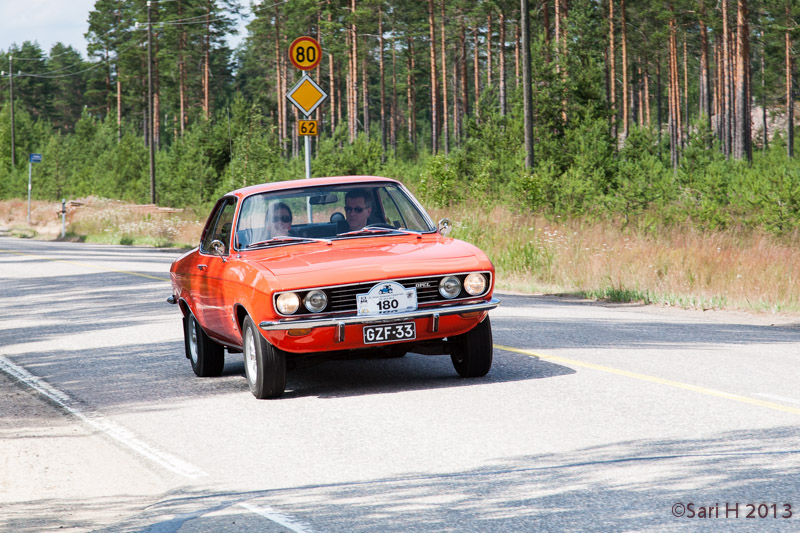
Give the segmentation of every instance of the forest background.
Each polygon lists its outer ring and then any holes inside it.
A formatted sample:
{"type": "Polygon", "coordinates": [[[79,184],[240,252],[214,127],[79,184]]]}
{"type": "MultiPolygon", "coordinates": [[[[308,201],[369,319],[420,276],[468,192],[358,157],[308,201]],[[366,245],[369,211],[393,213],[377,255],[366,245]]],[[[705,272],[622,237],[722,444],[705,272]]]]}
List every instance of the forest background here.
{"type": "Polygon", "coordinates": [[[27,194],[28,153],[44,154],[35,171],[34,199],[54,201],[92,196],[185,208],[202,214],[220,194],[248,184],[304,177],[303,143],[296,133],[298,114],[284,96],[301,75],[289,62],[288,49],[293,38],[310,34],[322,43],[323,61],[310,74],[330,96],[312,117],[320,121],[320,136],[313,141],[312,175],[377,174],[400,179],[434,211],[457,219],[456,234],[487,249],[507,287],[707,308],[728,306],[776,311],[800,311],[800,164],[794,156],[795,55],[800,9],[792,0],[291,0],[254,3],[246,37],[235,51],[224,44],[241,6],[234,0],[98,0],[88,16],[87,53],[57,43],[48,52],[29,40],[0,53],[0,65],[9,65],[0,82],[0,199],[22,198],[27,194]],[[533,150],[526,151],[521,7],[529,4],[532,95],[533,150]],[[149,144],[155,148],[151,175],[149,144]]]}

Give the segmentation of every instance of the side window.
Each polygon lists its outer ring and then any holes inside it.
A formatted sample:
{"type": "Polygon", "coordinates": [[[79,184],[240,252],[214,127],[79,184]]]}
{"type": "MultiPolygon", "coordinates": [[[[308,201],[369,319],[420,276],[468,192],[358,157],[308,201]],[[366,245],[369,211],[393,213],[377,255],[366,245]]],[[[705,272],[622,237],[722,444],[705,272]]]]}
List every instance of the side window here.
{"type": "Polygon", "coordinates": [[[396,228],[405,227],[404,219],[393,199],[389,195],[387,190],[382,188],[379,191],[380,200],[383,207],[384,214],[387,222],[396,228]]]}
{"type": "Polygon", "coordinates": [[[228,198],[219,206],[214,218],[207,231],[201,244],[201,252],[210,253],[210,245],[213,240],[220,240],[225,246],[225,254],[230,252],[231,233],[234,214],[236,204],[234,198],[228,198]]]}

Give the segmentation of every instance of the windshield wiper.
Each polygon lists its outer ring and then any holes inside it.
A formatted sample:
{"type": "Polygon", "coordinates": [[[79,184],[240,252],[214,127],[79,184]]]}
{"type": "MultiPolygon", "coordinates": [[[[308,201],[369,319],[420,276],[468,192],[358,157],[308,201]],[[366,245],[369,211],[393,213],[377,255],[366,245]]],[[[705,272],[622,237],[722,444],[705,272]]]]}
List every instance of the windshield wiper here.
{"type": "Polygon", "coordinates": [[[304,242],[320,242],[331,245],[332,241],[328,239],[305,237],[283,236],[278,236],[273,238],[249,244],[246,249],[265,246],[269,246],[277,244],[283,244],[295,242],[299,243],[304,242]]]}
{"type": "Polygon", "coordinates": [[[381,226],[372,225],[356,230],[338,234],[337,237],[342,237],[364,235],[382,234],[389,233],[400,233],[414,235],[421,239],[421,233],[403,228],[389,228],[381,226]]]}

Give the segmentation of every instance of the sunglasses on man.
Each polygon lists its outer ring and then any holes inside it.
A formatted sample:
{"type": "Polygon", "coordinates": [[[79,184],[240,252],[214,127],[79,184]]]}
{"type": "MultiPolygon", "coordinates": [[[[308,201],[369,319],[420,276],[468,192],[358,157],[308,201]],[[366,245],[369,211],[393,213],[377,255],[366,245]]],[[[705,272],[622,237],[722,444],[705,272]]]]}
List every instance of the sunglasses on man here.
{"type": "Polygon", "coordinates": [[[280,222],[285,223],[287,224],[291,222],[291,216],[287,215],[284,215],[278,216],[277,215],[272,218],[272,222],[274,223],[278,223],[280,222]]]}

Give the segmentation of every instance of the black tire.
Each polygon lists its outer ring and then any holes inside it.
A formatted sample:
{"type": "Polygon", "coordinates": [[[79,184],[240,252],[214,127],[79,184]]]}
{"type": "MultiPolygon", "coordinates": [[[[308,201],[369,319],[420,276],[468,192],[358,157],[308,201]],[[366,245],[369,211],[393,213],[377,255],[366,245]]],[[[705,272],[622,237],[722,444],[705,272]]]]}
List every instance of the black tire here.
{"type": "Polygon", "coordinates": [[[256,327],[249,315],[244,321],[243,328],[243,345],[245,372],[249,388],[254,396],[259,399],[270,399],[277,398],[283,395],[286,385],[286,357],[285,353],[267,342],[256,327]]]}
{"type": "Polygon", "coordinates": [[[224,366],[224,347],[210,339],[190,311],[184,319],[184,334],[186,355],[190,360],[193,371],[198,377],[216,377],[222,374],[224,366]]]}
{"type": "Polygon", "coordinates": [[[493,360],[493,348],[492,331],[489,316],[471,330],[452,339],[453,345],[451,352],[451,359],[454,367],[460,376],[467,378],[485,376],[491,368],[493,360]]]}

